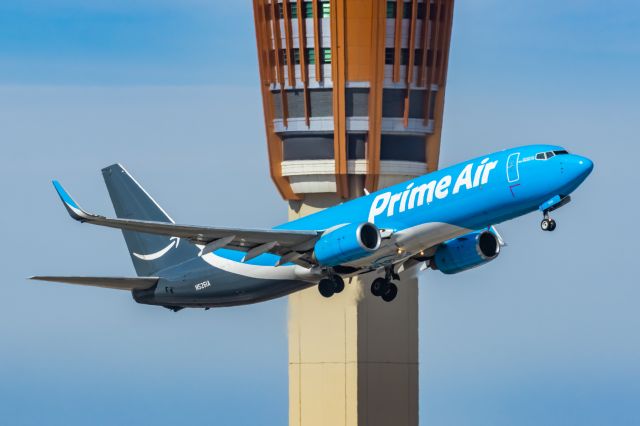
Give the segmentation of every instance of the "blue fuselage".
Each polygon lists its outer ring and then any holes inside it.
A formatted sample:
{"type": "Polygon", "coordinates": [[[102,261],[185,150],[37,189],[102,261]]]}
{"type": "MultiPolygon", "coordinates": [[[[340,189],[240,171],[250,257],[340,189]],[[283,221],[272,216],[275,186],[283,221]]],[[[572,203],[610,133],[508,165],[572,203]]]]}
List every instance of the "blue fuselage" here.
{"type": "MultiPolygon", "coordinates": [[[[547,145],[532,145],[507,150],[476,158],[384,189],[294,221],[279,225],[276,229],[299,230],[327,230],[341,225],[368,222],[395,236],[390,244],[356,263],[357,267],[382,266],[403,260],[396,254],[400,248],[404,259],[449,239],[535,211],[555,197],[563,198],[573,192],[591,172],[594,163],[584,157],[566,153],[562,147],[547,145]]],[[[245,263],[240,262],[244,253],[231,250],[219,250],[211,254],[203,256],[163,272],[161,281],[153,291],[133,293],[139,302],[177,306],[219,306],[251,303],[277,297],[314,285],[316,278],[297,265],[274,266],[279,259],[276,255],[265,254],[245,263]]]]}
{"type": "Polygon", "coordinates": [[[561,146],[533,145],[503,151],[470,160],[402,183],[277,227],[283,229],[327,229],[339,224],[371,221],[381,228],[399,231],[430,222],[441,222],[473,230],[506,221],[535,210],[543,203],[555,195],[568,195],[580,185],[592,170],[593,164],[588,158],[571,154],[557,155],[547,159],[536,159],[537,154],[564,150],[561,146]],[[423,196],[417,189],[427,187],[423,196]]]}

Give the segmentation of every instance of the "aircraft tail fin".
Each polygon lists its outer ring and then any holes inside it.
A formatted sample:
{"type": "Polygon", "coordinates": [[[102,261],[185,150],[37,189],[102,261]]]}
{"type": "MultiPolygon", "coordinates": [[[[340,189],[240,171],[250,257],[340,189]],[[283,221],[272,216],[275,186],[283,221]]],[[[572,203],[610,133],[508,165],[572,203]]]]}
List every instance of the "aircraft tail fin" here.
{"type": "MultiPolygon", "coordinates": [[[[154,276],[158,271],[178,264],[197,256],[199,252],[198,248],[189,241],[184,241],[179,238],[122,230],[123,234],[138,276],[154,276]]],[[[102,169],[103,177],[109,193],[116,214],[118,218],[174,223],[172,219],[126,170],[118,163],[102,169]]]]}

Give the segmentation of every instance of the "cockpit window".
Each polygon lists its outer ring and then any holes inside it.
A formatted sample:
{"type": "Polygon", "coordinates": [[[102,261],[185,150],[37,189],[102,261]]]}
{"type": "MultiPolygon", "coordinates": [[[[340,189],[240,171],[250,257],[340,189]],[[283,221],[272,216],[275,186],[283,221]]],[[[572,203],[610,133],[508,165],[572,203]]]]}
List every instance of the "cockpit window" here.
{"type": "Polygon", "coordinates": [[[555,151],[549,151],[544,153],[540,153],[536,154],[536,159],[539,160],[546,160],[556,155],[564,155],[568,154],[568,151],[564,150],[557,150],[555,151]]]}

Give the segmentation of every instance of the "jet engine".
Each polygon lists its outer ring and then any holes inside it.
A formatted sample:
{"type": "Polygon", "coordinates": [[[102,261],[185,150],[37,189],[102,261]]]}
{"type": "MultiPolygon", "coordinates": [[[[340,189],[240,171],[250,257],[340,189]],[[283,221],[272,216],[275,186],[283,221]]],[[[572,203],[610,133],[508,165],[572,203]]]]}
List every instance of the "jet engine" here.
{"type": "Polygon", "coordinates": [[[442,243],[437,249],[432,262],[435,268],[446,274],[455,274],[479,266],[496,258],[500,251],[500,243],[498,237],[493,233],[487,230],[482,230],[473,232],[457,238],[442,243]]]}
{"type": "Polygon", "coordinates": [[[336,266],[366,257],[379,248],[381,243],[381,238],[379,230],[374,224],[367,222],[359,224],[349,224],[333,230],[328,231],[322,235],[315,245],[314,250],[314,255],[319,264],[325,266],[336,266]]]}

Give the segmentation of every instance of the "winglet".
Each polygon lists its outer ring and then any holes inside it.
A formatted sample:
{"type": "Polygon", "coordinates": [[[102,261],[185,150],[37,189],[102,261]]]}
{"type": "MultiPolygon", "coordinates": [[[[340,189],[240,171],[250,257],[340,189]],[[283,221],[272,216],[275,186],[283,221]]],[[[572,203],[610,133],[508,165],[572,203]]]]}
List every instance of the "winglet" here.
{"type": "Polygon", "coordinates": [[[55,189],[57,193],[71,217],[76,220],[83,222],[91,216],[83,210],[71,197],[57,180],[53,180],[52,182],[55,189]]]}

